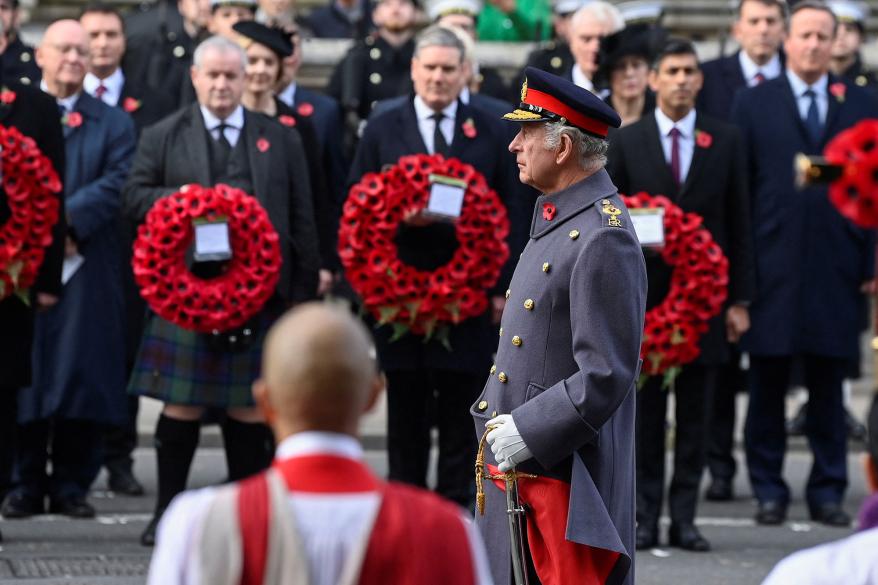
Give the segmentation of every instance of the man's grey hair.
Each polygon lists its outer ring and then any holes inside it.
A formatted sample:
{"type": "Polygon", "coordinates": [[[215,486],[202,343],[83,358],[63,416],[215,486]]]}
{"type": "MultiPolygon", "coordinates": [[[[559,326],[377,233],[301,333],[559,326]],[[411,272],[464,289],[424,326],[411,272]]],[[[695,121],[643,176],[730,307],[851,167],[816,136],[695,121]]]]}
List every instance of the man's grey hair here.
{"type": "Polygon", "coordinates": [[[572,17],[570,23],[571,30],[576,30],[585,20],[596,20],[606,27],[608,36],[624,29],[626,25],[623,15],[617,7],[610,3],[602,0],[597,0],[588,3],[577,10],[572,17]]]}
{"type": "Polygon", "coordinates": [[[207,53],[211,51],[216,51],[222,53],[233,53],[240,57],[242,70],[246,68],[247,62],[246,54],[241,46],[222,36],[214,35],[201,42],[196,48],[193,55],[193,67],[200,68],[207,53]]]}
{"type": "Polygon", "coordinates": [[[413,56],[418,57],[421,50],[428,47],[450,47],[458,50],[460,54],[460,62],[463,63],[466,56],[466,47],[458,36],[448,27],[437,25],[433,25],[423,30],[417,37],[413,56]]]}
{"type": "Polygon", "coordinates": [[[554,150],[560,145],[562,136],[567,135],[571,140],[574,152],[578,154],[578,161],[582,169],[588,172],[594,172],[604,167],[607,162],[608,141],[588,134],[574,127],[558,122],[547,122],[546,126],[545,139],[545,149],[554,150]]]}

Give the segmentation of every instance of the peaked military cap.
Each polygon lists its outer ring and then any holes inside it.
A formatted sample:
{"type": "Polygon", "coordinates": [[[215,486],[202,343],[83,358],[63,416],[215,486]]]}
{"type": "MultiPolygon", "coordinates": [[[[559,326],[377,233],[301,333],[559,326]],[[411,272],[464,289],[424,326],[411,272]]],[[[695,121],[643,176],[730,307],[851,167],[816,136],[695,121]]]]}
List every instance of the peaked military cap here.
{"type": "Polygon", "coordinates": [[[257,9],[257,0],[210,0],[210,7],[212,12],[219,8],[225,6],[239,6],[252,9],[255,13],[257,9]]]}
{"type": "Polygon", "coordinates": [[[261,44],[267,47],[279,56],[280,59],[290,56],[293,52],[293,46],[289,35],[280,29],[270,27],[255,21],[239,21],[233,25],[233,29],[245,39],[242,45],[245,49],[253,42],[261,44]]]}
{"type": "Polygon", "coordinates": [[[427,9],[429,20],[434,21],[444,16],[455,14],[460,14],[476,18],[482,10],[483,4],[481,0],[433,0],[427,3],[427,9]]]}
{"type": "Polygon", "coordinates": [[[520,108],[503,116],[505,120],[516,122],[558,122],[575,127],[591,135],[606,139],[609,127],[618,128],[621,124],[621,119],[617,112],[592,93],[565,79],[532,67],[527,67],[525,71],[525,80],[522,86],[520,108]]]}
{"type": "Polygon", "coordinates": [[[834,14],[839,22],[854,24],[858,26],[862,32],[869,13],[869,7],[863,2],[844,0],[830,0],[827,4],[834,14]]]}

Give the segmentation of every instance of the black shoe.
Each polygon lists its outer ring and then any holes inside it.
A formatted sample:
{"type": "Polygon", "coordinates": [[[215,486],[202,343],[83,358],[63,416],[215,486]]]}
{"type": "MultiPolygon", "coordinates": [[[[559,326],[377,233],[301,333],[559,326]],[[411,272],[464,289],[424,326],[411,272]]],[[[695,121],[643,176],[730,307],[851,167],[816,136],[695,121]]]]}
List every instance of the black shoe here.
{"type": "Polygon", "coordinates": [[[49,512],[53,514],[57,514],[80,519],[94,518],[96,514],[95,508],[90,504],[81,495],[61,498],[53,498],[50,503],[49,512]]]}
{"type": "Polygon", "coordinates": [[[669,545],[690,551],[699,552],[704,552],[709,551],[711,547],[709,541],[703,537],[694,524],[688,523],[683,524],[672,524],[669,531],[669,545]]]}
{"type": "Polygon", "coordinates": [[[777,525],[781,524],[785,521],[787,509],[785,504],[775,501],[766,501],[764,502],[759,502],[757,511],[755,515],[755,520],[757,524],[766,525],[777,525]]]}
{"type": "Polygon", "coordinates": [[[867,428],[855,418],[849,410],[845,409],[845,423],[848,437],[853,440],[865,442],[867,437],[867,428]]]}
{"type": "Polygon", "coordinates": [[[111,491],[119,494],[131,496],[140,496],[144,494],[144,489],[140,482],[136,479],[131,471],[126,469],[118,469],[108,470],[109,475],[108,480],[108,486],[111,491]]]}
{"type": "Polygon", "coordinates": [[[636,530],[636,549],[639,550],[649,549],[658,546],[658,532],[657,525],[653,524],[644,524],[638,523],[636,530]]]}
{"type": "Polygon", "coordinates": [[[826,503],[815,509],[811,509],[811,520],[819,522],[825,525],[835,527],[842,527],[846,528],[850,526],[851,522],[851,518],[841,507],[839,503],[826,503]]]}
{"type": "Polygon", "coordinates": [[[3,503],[0,513],[6,519],[13,519],[26,518],[31,516],[45,513],[44,502],[43,498],[20,492],[12,492],[7,497],[3,503]]]}
{"type": "Polygon", "coordinates": [[[733,500],[733,490],[731,480],[717,477],[713,479],[705,494],[705,498],[710,501],[729,501],[733,500]]]}
{"type": "Polygon", "coordinates": [[[160,520],[160,516],[156,515],[150,521],[141,535],[140,540],[141,545],[151,547],[155,545],[156,532],[158,524],[160,520]]]}
{"type": "Polygon", "coordinates": [[[808,403],[804,403],[800,408],[794,417],[786,422],[786,431],[789,436],[801,436],[805,434],[805,429],[808,403]]]}

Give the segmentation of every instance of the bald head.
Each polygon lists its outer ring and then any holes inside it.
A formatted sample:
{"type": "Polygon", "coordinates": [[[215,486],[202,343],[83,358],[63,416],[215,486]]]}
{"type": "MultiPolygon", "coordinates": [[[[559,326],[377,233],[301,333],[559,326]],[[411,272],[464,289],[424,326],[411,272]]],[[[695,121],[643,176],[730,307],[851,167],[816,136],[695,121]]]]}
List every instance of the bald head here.
{"type": "Polygon", "coordinates": [[[88,39],[85,31],[78,21],[70,19],[55,21],[46,29],[41,43],[36,52],[36,59],[49,93],[58,98],[65,98],[80,91],[87,70],[89,50],[88,39]]]}
{"type": "Polygon", "coordinates": [[[285,314],[273,327],[266,338],[263,355],[263,378],[257,385],[257,399],[262,385],[276,424],[289,430],[320,430],[355,433],[358,420],[373,398],[377,374],[371,339],[363,325],[345,310],[320,303],[306,303],[285,314]]]}

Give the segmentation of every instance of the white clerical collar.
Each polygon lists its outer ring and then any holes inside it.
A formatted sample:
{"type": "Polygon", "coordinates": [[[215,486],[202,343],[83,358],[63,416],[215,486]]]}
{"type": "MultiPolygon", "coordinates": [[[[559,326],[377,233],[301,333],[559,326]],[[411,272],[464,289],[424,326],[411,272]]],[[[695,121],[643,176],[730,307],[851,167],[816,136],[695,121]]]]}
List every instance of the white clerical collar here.
{"type": "Polygon", "coordinates": [[[743,49],[739,53],[739,61],[744,77],[749,85],[759,72],[762,74],[765,80],[773,79],[781,75],[782,69],[779,55],[776,51],[774,55],[765,65],[759,66],[748,56],[743,49]]]}
{"type": "Polygon", "coordinates": [[[217,127],[221,122],[235,129],[242,130],[244,123],[244,112],[243,108],[240,104],[228,117],[223,120],[220,119],[210,112],[208,108],[202,105],[198,105],[202,114],[206,129],[210,131],[217,127]]]}
{"type": "Polygon", "coordinates": [[[118,98],[121,94],[125,82],[125,78],[121,68],[117,67],[115,71],[107,77],[103,79],[98,78],[97,76],[90,72],[86,74],[83,85],[86,92],[93,96],[100,85],[103,84],[109,94],[118,98]]]}
{"type": "MultiPolygon", "coordinates": [[[[414,99],[414,106],[416,113],[417,120],[425,120],[430,119],[436,112],[425,103],[420,96],[416,95],[414,99]]],[[[457,100],[453,100],[447,107],[442,110],[443,115],[453,121],[456,117],[457,104],[457,100]]]]}
{"type": "Polygon", "coordinates": [[[819,96],[825,96],[827,93],[828,79],[828,74],[825,74],[813,84],[808,84],[788,68],[786,74],[794,95],[797,98],[801,97],[807,90],[811,89],[819,96]]]}
{"type": "Polygon", "coordinates": [[[696,112],[694,108],[685,116],[676,123],[663,113],[660,108],[656,106],[655,115],[660,135],[664,137],[668,135],[672,128],[676,127],[684,138],[690,138],[694,136],[696,117],[696,112]]]}
{"type": "MultiPolygon", "coordinates": [[[[73,111],[76,103],[81,95],[81,91],[80,91],[65,98],[55,98],[58,105],[63,106],[67,112],[73,111]]],[[[40,84],[40,89],[45,93],[50,94],[46,83],[43,79],[40,84]]]]}
{"type": "Polygon", "coordinates": [[[583,73],[578,64],[574,64],[572,70],[572,80],[574,84],[589,91],[590,92],[595,93],[595,87],[591,79],[590,79],[583,73]]]}
{"type": "Polygon", "coordinates": [[[285,459],[310,455],[335,455],[357,460],[363,460],[363,448],[355,438],[349,435],[329,432],[307,431],[294,434],[286,438],[276,447],[276,459],[285,459]]]}

